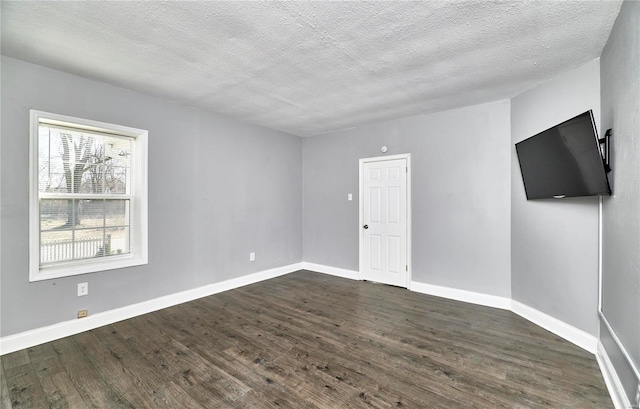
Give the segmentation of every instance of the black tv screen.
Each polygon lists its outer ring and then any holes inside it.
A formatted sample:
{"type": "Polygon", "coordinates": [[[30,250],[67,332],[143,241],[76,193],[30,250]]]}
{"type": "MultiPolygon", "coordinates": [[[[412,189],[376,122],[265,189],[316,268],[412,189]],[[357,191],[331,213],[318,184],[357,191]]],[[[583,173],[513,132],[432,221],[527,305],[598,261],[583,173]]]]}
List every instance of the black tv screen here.
{"type": "Polygon", "coordinates": [[[590,110],[520,142],[515,145],[526,192],[527,199],[537,199],[605,195],[610,195],[611,191],[603,161],[592,111],[590,110]]]}

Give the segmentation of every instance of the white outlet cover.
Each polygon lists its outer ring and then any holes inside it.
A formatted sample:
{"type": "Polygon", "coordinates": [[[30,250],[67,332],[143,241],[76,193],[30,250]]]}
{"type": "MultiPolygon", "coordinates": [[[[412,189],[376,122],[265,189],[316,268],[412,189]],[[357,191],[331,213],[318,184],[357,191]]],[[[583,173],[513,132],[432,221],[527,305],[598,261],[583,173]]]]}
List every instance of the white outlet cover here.
{"type": "Polygon", "coordinates": [[[348,200],[351,201],[353,200],[353,197],[351,193],[349,193],[348,196],[348,200]]]}
{"type": "Polygon", "coordinates": [[[79,296],[83,296],[88,295],[88,283],[79,283],[77,287],[77,295],[79,296]]]}
{"type": "Polygon", "coordinates": [[[255,253],[251,252],[253,253],[250,253],[249,260],[251,261],[255,261],[255,253]]]}

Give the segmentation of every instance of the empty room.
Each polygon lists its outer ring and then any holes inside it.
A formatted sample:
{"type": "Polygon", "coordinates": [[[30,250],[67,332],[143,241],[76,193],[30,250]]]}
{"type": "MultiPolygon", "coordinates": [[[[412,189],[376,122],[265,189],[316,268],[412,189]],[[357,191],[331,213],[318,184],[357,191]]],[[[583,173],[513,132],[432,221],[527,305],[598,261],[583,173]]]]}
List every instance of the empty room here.
{"type": "Polygon", "coordinates": [[[0,78],[0,408],[639,408],[640,392],[640,1],[442,1],[247,2],[239,1],[143,2],[1,1],[0,78]]]}

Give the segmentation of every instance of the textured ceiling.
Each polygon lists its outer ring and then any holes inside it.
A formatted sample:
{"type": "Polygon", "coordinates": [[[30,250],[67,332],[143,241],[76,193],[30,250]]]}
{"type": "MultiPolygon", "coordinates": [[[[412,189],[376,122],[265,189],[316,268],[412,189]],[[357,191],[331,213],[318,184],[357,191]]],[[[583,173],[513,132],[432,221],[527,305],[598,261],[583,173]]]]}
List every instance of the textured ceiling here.
{"type": "Polygon", "coordinates": [[[167,99],[241,120],[307,137],[364,124],[512,97],[542,81],[600,56],[621,5],[620,1],[494,1],[362,2],[2,2],[2,54],[167,99]]]}

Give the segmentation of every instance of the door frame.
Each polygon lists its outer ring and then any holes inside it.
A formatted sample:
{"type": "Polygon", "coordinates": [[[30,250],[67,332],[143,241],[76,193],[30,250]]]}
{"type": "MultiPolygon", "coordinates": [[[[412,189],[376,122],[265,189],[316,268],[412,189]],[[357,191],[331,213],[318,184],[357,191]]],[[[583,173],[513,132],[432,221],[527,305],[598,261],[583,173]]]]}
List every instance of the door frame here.
{"type": "Polygon", "coordinates": [[[411,153],[401,154],[364,158],[359,159],[359,223],[358,227],[359,247],[359,266],[358,277],[360,281],[364,280],[364,276],[363,272],[364,266],[364,232],[362,228],[363,224],[364,210],[364,175],[363,168],[365,163],[388,161],[401,159],[405,159],[407,168],[406,189],[407,199],[406,203],[407,207],[407,235],[406,250],[407,261],[406,288],[410,289],[411,285],[412,271],[412,260],[411,256],[412,242],[412,212],[411,175],[412,171],[411,162],[411,153]]]}

